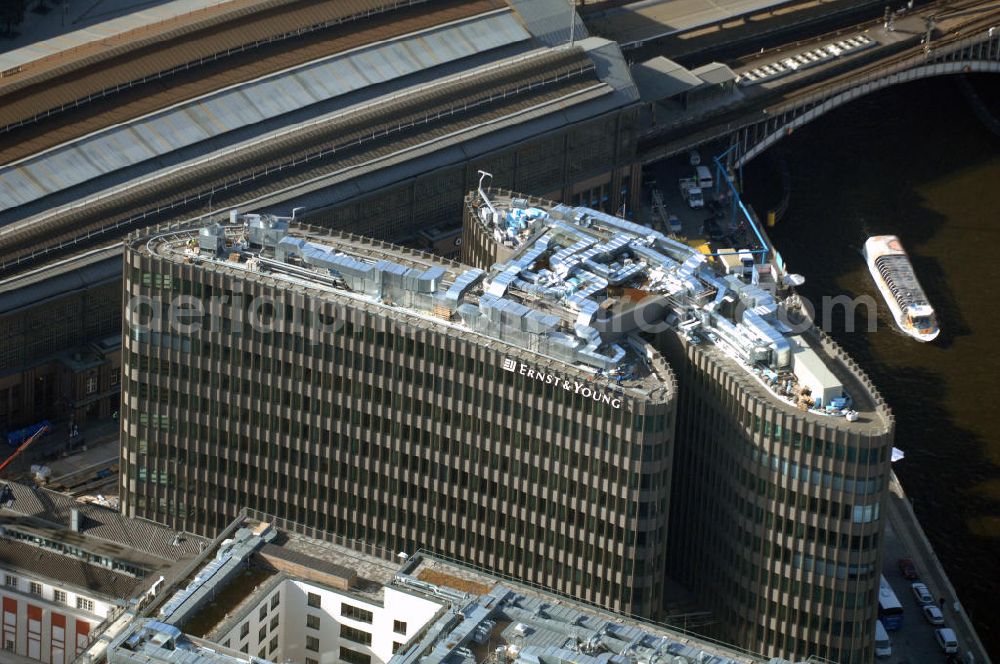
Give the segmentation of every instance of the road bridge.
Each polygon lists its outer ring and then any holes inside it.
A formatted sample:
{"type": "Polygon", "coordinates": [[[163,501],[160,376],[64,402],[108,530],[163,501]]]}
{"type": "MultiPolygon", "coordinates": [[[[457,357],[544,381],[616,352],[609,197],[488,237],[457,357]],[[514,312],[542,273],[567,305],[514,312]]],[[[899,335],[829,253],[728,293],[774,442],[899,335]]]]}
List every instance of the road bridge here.
{"type": "Polygon", "coordinates": [[[839,106],[886,87],[933,76],[978,72],[1000,72],[1000,7],[985,0],[972,0],[962,3],[938,3],[906,15],[892,17],[888,30],[882,21],[845,30],[837,34],[760,53],[733,63],[739,83],[728,97],[714,99],[708,104],[696,104],[686,109],[673,100],[651,105],[650,122],[640,138],[639,157],[645,164],[683,152],[704,143],[728,137],[734,149],[728,153],[729,167],[740,167],[795,130],[839,106]],[[834,58],[818,66],[771,77],[751,84],[748,73],[853,36],[866,35],[877,44],[847,57],[834,58]]]}

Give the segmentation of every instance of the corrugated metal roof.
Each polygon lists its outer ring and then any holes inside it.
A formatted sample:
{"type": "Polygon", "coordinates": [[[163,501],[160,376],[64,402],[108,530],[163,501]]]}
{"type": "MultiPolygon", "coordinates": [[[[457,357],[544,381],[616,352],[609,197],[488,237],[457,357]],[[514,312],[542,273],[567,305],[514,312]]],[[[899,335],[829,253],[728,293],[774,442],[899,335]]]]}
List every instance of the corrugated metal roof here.
{"type": "Polygon", "coordinates": [[[720,84],[736,80],[736,75],[731,68],[722,63],[713,62],[701,66],[691,71],[691,74],[708,84],[720,84]]]}
{"type": "Polygon", "coordinates": [[[643,101],[653,101],[670,98],[702,84],[702,80],[680,64],[662,56],[658,56],[644,62],[635,64],[631,68],[632,77],[637,85],[643,101]]]}
{"type": "Polygon", "coordinates": [[[509,4],[520,14],[531,34],[539,41],[548,46],[554,46],[568,42],[571,36],[571,31],[574,39],[579,40],[588,36],[587,29],[575,10],[575,3],[570,3],[565,0],[508,0],[509,4]],[[576,25],[571,29],[571,11],[573,21],[576,25]]]}
{"type": "Polygon", "coordinates": [[[530,39],[529,35],[509,10],[502,10],[321,60],[298,68],[234,87],[92,135],[0,169],[0,210],[16,207],[58,191],[163,155],[229,131],[264,121],[318,102],[509,44],[530,39]]]}

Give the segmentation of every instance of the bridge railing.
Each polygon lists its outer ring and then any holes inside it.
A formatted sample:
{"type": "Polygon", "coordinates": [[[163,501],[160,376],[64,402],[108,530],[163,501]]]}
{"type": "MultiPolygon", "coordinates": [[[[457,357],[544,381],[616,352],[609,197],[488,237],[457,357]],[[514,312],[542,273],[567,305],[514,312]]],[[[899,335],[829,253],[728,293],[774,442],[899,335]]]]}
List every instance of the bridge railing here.
{"type": "Polygon", "coordinates": [[[734,167],[742,166],[763,152],[794,129],[845,103],[890,85],[933,75],[958,73],[969,67],[968,63],[984,61],[995,62],[1000,70],[1000,31],[990,32],[984,29],[966,37],[937,43],[928,52],[912,53],[897,57],[854,76],[835,82],[767,108],[763,116],[755,115],[734,127],[727,127],[728,133],[736,132],[740,151],[732,156],[734,167]]]}
{"type": "Polygon", "coordinates": [[[987,54],[1000,61],[1000,31],[995,31],[992,37],[987,29],[975,35],[958,40],[932,44],[929,53],[910,54],[898,57],[870,70],[859,77],[852,77],[845,80],[830,84],[804,97],[799,97],[768,108],[769,115],[781,114],[793,109],[807,107],[818,104],[833,96],[918,66],[937,64],[949,56],[977,45],[996,42],[998,47],[994,49],[988,49],[987,54]]]}

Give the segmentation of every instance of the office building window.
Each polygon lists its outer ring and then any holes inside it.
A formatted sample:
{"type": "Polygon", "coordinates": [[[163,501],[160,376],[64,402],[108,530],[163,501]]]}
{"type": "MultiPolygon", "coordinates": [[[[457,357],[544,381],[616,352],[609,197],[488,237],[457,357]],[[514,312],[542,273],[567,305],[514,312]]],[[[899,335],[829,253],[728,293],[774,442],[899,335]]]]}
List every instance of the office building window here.
{"type": "Polygon", "coordinates": [[[320,629],[320,616],[308,614],[307,617],[307,627],[313,629],[320,629]]]}
{"type": "Polygon", "coordinates": [[[371,659],[370,655],[364,654],[346,647],[340,647],[340,659],[348,664],[371,664],[371,659]]]}
{"type": "Polygon", "coordinates": [[[372,642],[372,635],[368,632],[345,625],[341,625],[340,630],[340,636],[345,639],[368,646],[370,646],[372,642]]]}
{"type": "Polygon", "coordinates": [[[393,629],[395,633],[405,635],[407,631],[407,623],[403,621],[394,620],[394,624],[393,629]]]}
{"type": "Polygon", "coordinates": [[[77,609],[92,612],[94,611],[94,604],[93,600],[81,597],[77,597],[76,604],[77,609]]]}
{"type": "Polygon", "coordinates": [[[321,597],[317,594],[309,592],[307,596],[307,602],[308,606],[315,608],[321,608],[321,597]]]}
{"type": "Polygon", "coordinates": [[[92,375],[87,377],[85,391],[86,395],[91,395],[97,393],[98,383],[98,379],[96,375],[92,375]]]}
{"type": "Polygon", "coordinates": [[[343,603],[341,609],[341,616],[355,620],[371,624],[373,621],[373,612],[345,603],[343,603]]]}
{"type": "Polygon", "coordinates": [[[392,653],[395,654],[402,648],[404,644],[400,642],[393,642],[392,653]]]}
{"type": "Polygon", "coordinates": [[[67,604],[67,596],[66,592],[58,589],[54,589],[53,594],[53,601],[57,603],[63,604],[67,604]]]}
{"type": "Polygon", "coordinates": [[[17,589],[18,585],[18,580],[16,576],[10,575],[5,575],[5,583],[6,587],[17,589]]]}
{"type": "Polygon", "coordinates": [[[41,596],[43,591],[42,584],[37,582],[31,581],[29,585],[29,591],[31,594],[41,596]]]}
{"type": "Polygon", "coordinates": [[[305,664],[319,664],[318,660],[310,658],[305,658],[305,664]]]}
{"type": "Polygon", "coordinates": [[[248,636],[250,627],[248,622],[246,622],[241,625],[240,635],[240,639],[246,638],[248,636]]]}
{"type": "Polygon", "coordinates": [[[270,608],[273,610],[279,605],[280,601],[280,593],[275,593],[270,600],[270,608]]]}
{"type": "Polygon", "coordinates": [[[121,369],[120,367],[116,367],[111,371],[110,378],[110,385],[114,386],[118,385],[120,381],[121,369]]]}
{"type": "Polygon", "coordinates": [[[313,652],[319,652],[319,639],[315,637],[311,636],[306,636],[306,649],[313,652]]]}

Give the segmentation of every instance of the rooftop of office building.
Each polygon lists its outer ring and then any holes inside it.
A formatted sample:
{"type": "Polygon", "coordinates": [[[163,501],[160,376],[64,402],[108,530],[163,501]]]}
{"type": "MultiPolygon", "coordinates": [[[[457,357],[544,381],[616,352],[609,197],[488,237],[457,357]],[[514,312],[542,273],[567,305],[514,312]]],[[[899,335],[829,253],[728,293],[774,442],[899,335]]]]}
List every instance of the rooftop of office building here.
{"type": "MultiPolygon", "coordinates": [[[[334,298],[343,297],[404,324],[446,326],[452,334],[507,343],[509,355],[502,368],[576,392],[596,401],[615,402],[624,394],[649,401],[667,400],[674,387],[672,373],[664,359],[629,329],[614,329],[642,298],[629,299],[628,292],[611,301],[578,278],[565,279],[561,290],[522,287],[512,264],[482,270],[382,242],[298,225],[291,219],[251,214],[240,216],[233,212],[229,224],[137,234],[131,239],[132,248],[180,263],[195,264],[208,269],[229,270],[288,289],[310,288],[334,298]]],[[[561,235],[545,245],[551,252],[571,241],[561,235]]],[[[517,260],[525,264],[539,258],[544,247],[539,243],[536,257],[522,256],[517,260]]],[[[608,269],[621,270],[617,263],[609,262],[608,269]]]]}
{"type": "Polygon", "coordinates": [[[522,298],[556,304],[592,317],[583,321],[602,331],[609,325],[594,319],[603,309],[616,332],[626,328],[641,331],[675,330],[688,344],[699,345],[741,369],[738,373],[745,386],[785,405],[821,418],[834,417],[857,426],[884,428],[887,414],[875,389],[856,365],[800,315],[800,301],[791,287],[797,282],[761,249],[722,249],[711,255],[651,228],[591,209],[532,199],[510,192],[480,190],[468,200],[471,216],[495,242],[499,262],[492,268],[485,293],[501,299],[522,298]],[[651,313],[640,317],[632,313],[637,305],[651,313]]]}
{"type": "Polygon", "coordinates": [[[267,664],[267,660],[256,658],[186,634],[174,625],[146,618],[133,621],[108,649],[108,663],[113,664],[135,663],[152,664],[161,663],[180,664],[267,664]]]}
{"type": "MultiPolygon", "coordinates": [[[[276,583],[263,583],[239,595],[235,605],[225,607],[228,619],[202,639],[184,635],[191,615],[181,608],[200,594],[218,603],[225,594],[219,590],[230,578],[221,573],[224,565],[265,565],[279,568],[276,580],[302,582],[307,590],[339,592],[348,600],[376,611],[419,602],[424,610],[405,614],[415,627],[396,653],[386,658],[387,664],[472,664],[485,661],[510,664],[541,664],[551,662],[574,662],[578,664],[619,664],[656,659],[684,664],[699,662],[730,664],[760,662],[760,658],[659,626],[601,610],[541,589],[498,578],[485,571],[421,552],[410,558],[395,556],[385,559],[247,519],[220,548],[218,553],[188,588],[172,596],[153,620],[140,618],[114,638],[109,649],[109,662],[184,662],[188,664],[226,664],[247,659],[247,655],[230,650],[229,636],[240,622],[253,618],[275,593],[276,583]],[[377,595],[361,595],[346,585],[324,583],[324,568],[335,566],[337,578],[366,578],[377,586],[377,595]],[[297,566],[286,567],[278,550],[289,551],[297,566]]],[[[392,622],[368,621],[373,631],[396,629],[392,622]]],[[[281,606],[293,601],[286,595],[281,606]]],[[[382,635],[373,633],[376,645],[382,635]]]]}
{"type": "Polygon", "coordinates": [[[394,584],[418,592],[432,592],[440,596],[442,588],[458,592],[445,614],[438,619],[418,642],[409,644],[388,664],[473,664],[490,660],[499,664],[549,664],[558,662],[580,664],[627,664],[638,661],[665,661],[687,664],[698,662],[729,664],[758,662],[759,658],[658,626],[607,612],[540,590],[504,581],[456,563],[427,555],[418,555],[394,578],[394,584]]]}

